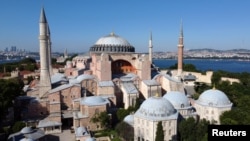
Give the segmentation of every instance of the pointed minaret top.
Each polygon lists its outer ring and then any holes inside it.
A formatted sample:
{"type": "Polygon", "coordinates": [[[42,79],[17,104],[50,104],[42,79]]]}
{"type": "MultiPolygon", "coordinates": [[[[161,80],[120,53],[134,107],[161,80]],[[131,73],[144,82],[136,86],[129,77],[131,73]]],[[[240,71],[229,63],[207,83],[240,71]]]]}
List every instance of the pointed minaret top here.
{"type": "Polygon", "coordinates": [[[152,31],[150,31],[150,39],[152,42],[152,31]]]}
{"type": "Polygon", "coordinates": [[[180,31],[180,37],[183,37],[183,23],[181,18],[180,31]]]}
{"type": "Polygon", "coordinates": [[[50,29],[48,24],[47,33],[49,36],[50,34],[50,29]]]}
{"type": "Polygon", "coordinates": [[[153,47],[152,40],[152,30],[150,33],[149,43],[149,47],[152,48],[153,47]]]}
{"type": "Polygon", "coordinates": [[[46,16],[45,15],[44,8],[41,9],[40,18],[40,23],[47,23],[46,16]]]}

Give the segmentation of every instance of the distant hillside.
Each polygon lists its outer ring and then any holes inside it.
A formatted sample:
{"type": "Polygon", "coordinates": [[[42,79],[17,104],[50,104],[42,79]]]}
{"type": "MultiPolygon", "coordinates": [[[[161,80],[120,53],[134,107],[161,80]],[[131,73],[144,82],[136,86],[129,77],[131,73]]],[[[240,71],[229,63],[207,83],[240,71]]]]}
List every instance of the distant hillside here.
{"type": "Polygon", "coordinates": [[[203,51],[210,52],[234,52],[237,53],[235,52],[240,53],[238,52],[250,53],[250,50],[248,49],[235,49],[225,50],[221,50],[213,49],[205,48],[203,49],[191,49],[186,51],[191,52],[205,52],[203,51]]]}

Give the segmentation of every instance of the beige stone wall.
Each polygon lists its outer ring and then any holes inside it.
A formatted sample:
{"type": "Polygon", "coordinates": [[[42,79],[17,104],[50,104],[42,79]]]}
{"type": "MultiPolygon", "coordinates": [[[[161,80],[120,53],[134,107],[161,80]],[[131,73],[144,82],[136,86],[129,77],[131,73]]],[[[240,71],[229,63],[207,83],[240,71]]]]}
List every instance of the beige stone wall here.
{"type": "Polygon", "coordinates": [[[150,98],[148,97],[155,96],[157,94],[160,96],[162,96],[161,90],[161,86],[150,86],[146,85],[142,80],[141,85],[141,89],[140,87],[141,92],[145,99],[150,98]]]}
{"type": "MultiPolygon", "coordinates": [[[[134,134],[135,140],[137,140],[139,136],[142,141],[142,137],[145,141],[147,140],[149,141],[153,141],[155,140],[157,127],[158,121],[153,121],[140,118],[135,116],[134,119],[134,134]]],[[[171,137],[177,135],[177,120],[173,119],[171,120],[163,120],[162,122],[163,130],[165,131],[164,136],[164,140],[168,141],[173,139],[171,137]]]]}
{"type": "Polygon", "coordinates": [[[114,93],[114,87],[110,86],[103,86],[105,87],[98,86],[97,91],[97,95],[113,95],[114,93]]]}
{"type": "Polygon", "coordinates": [[[235,82],[236,83],[240,83],[240,80],[238,79],[225,77],[221,77],[221,81],[229,81],[230,83],[231,84],[235,82]]]}
{"type": "Polygon", "coordinates": [[[87,80],[83,80],[81,83],[81,87],[85,88],[86,90],[87,88],[87,91],[94,95],[98,94],[97,93],[97,81],[92,79],[85,79],[87,80]]]}
{"type": "Polygon", "coordinates": [[[231,107],[230,106],[224,107],[215,107],[207,106],[203,106],[199,104],[195,103],[194,107],[196,108],[196,111],[198,115],[199,115],[201,119],[205,119],[211,122],[211,123],[215,121],[217,123],[215,124],[220,124],[220,116],[223,112],[231,110],[231,107]]]}
{"type": "Polygon", "coordinates": [[[81,87],[77,86],[73,86],[66,89],[62,90],[61,89],[60,95],[61,93],[61,103],[65,105],[67,108],[72,109],[73,107],[72,102],[73,104],[72,100],[77,99],[81,97],[81,87]]]}

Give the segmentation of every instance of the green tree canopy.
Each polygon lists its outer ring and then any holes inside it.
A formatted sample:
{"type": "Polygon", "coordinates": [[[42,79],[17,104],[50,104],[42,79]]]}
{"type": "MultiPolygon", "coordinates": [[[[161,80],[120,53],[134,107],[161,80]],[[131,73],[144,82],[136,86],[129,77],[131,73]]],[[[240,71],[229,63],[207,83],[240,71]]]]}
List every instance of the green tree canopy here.
{"type": "Polygon", "coordinates": [[[164,133],[162,123],[160,120],[157,124],[156,136],[155,141],[164,141],[164,133]]]}

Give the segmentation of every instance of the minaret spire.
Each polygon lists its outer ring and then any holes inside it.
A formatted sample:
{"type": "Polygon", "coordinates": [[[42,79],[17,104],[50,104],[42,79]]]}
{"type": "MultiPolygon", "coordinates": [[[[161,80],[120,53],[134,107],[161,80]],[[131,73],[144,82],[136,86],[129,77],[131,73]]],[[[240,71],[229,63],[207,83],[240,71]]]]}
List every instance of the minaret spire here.
{"type": "Polygon", "coordinates": [[[152,52],[153,54],[152,50],[153,46],[152,41],[152,31],[150,32],[149,45],[149,60],[151,63],[152,65],[152,52]]]}
{"type": "Polygon", "coordinates": [[[183,33],[183,27],[182,18],[181,20],[180,29],[180,33],[178,47],[178,66],[177,70],[178,68],[177,73],[178,74],[176,75],[181,76],[183,69],[183,50],[184,46],[183,41],[184,38],[183,33]]]}
{"type": "Polygon", "coordinates": [[[44,8],[42,8],[41,11],[39,25],[39,33],[40,51],[40,77],[39,92],[39,96],[40,98],[44,96],[50,89],[51,91],[51,82],[49,70],[49,64],[48,60],[49,56],[48,50],[49,42],[48,29],[48,25],[44,10],[44,8]]]}

